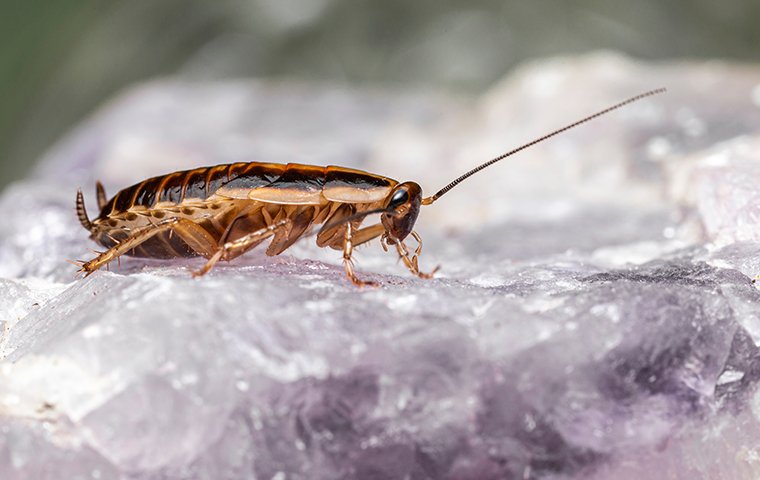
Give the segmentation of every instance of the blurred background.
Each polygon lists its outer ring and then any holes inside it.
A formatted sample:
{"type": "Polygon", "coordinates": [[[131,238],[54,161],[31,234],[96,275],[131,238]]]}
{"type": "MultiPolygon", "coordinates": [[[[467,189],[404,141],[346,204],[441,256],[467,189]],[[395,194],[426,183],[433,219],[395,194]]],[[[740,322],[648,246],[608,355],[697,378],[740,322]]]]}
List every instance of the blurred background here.
{"type": "Polygon", "coordinates": [[[760,0],[637,0],[535,0],[531,1],[475,0],[83,0],[38,1],[2,0],[0,31],[0,187],[26,174],[49,145],[115,93],[134,82],[172,74],[199,80],[236,77],[281,77],[393,89],[431,89],[477,94],[507,73],[516,63],[530,58],[611,48],[642,59],[712,58],[760,61],[760,0]]]}

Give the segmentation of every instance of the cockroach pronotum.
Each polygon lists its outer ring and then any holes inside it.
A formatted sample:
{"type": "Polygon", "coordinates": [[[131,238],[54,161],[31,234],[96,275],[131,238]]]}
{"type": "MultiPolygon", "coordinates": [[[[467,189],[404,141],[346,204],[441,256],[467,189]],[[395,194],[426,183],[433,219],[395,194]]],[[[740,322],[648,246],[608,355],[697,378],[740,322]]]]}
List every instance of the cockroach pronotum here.
{"type": "Polygon", "coordinates": [[[120,191],[109,201],[100,182],[96,185],[99,217],[91,221],[87,215],[81,190],[77,192],[76,209],[79,220],[93,240],[107,249],[92,260],[75,262],[86,276],[123,255],[156,258],[204,256],[208,261],[194,275],[204,275],[220,260],[230,261],[272,237],[265,254],[272,256],[280,254],[316,225],[323,224],[316,236],[317,246],[342,250],[346,275],[357,286],[376,284],[357,278],[352,261],[353,248],[379,237],[384,251],[393,246],[408,269],[419,278],[431,278],[437,269],[429,273],[421,272],[418,263],[423,241],[413,228],[422,205],[430,205],[468,177],[520,151],[565,131],[637,100],[666,91],[658,89],[635,96],[534,140],[484,163],[458,177],[432,196],[423,197],[420,185],[414,182],[404,182],[358,170],[334,166],[321,167],[308,165],[247,162],[200,168],[154,177],[120,191]],[[380,214],[380,222],[360,229],[361,222],[370,214],[380,214]],[[411,235],[418,245],[411,251],[404,241],[411,235]]]}

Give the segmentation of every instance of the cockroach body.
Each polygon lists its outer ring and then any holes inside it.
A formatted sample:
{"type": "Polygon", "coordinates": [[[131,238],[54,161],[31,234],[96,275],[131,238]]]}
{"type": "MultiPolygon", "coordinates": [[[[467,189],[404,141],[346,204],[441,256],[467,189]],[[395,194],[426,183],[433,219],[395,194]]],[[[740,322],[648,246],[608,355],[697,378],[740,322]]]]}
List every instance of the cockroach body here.
{"type": "MultiPolygon", "coordinates": [[[[347,273],[354,283],[363,284],[355,275],[351,263],[352,247],[385,235],[386,242],[404,248],[403,240],[409,235],[419,212],[421,188],[413,183],[400,183],[389,178],[340,167],[317,167],[308,165],[249,162],[202,168],[155,177],[122,190],[106,203],[102,186],[98,184],[100,215],[93,222],[88,219],[80,191],[77,197],[77,210],[82,225],[90,231],[92,239],[108,249],[90,262],[82,263],[82,270],[88,274],[123,254],[140,257],[165,258],[203,256],[209,261],[197,274],[206,273],[218,260],[231,260],[272,237],[266,253],[275,256],[286,250],[314,225],[325,224],[317,236],[317,244],[344,251],[347,273]],[[359,229],[364,213],[383,210],[381,223],[359,229]]],[[[426,276],[417,269],[416,257],[405,251],[404,255],[417,275],[426,276]]]]}
{"type": "Polygon", "coordinates": [[[322,225],[316,236],[317,246],[342,250],[346,274],[356,286],[375,284],[360,280],[355,273],[352,261],[353,248],[379,237],[384,250],[393,245],[406,267],[419,278],[430,278],[434,274],[422,272],[417,264],[423,242],[413,228],[422,205],[431,204],[469,176],[521,150],[636,100],[665,91],[658,89],[638,95],[551,133],[493,159],[462,175],[432,196],[423,198],[421,186],[414,182],[404,182],[358,170],[334,166],[321,167],[306,165],[251,162],[206,167],[154,177],[122,190],[108,201],[101,183],[96,184],[100,215],[91,221],[87,215],[81,190],[77,192],[76,207],[79,221],[90,233],[93,240],[107,249],[88,262],[76,262],[86,276],[123,255],[154,258],[205,257],[207,262],[195,275],[204,275],[220,260],[232,260],[270,238],[266,255],[279,255],[315,226],[322,225]],[[360,228],[364,218],[372,214],[380,214],[380,222],[360,228]],[[404,242],[410,235],[418,244],[412,252],[404,242]]]}

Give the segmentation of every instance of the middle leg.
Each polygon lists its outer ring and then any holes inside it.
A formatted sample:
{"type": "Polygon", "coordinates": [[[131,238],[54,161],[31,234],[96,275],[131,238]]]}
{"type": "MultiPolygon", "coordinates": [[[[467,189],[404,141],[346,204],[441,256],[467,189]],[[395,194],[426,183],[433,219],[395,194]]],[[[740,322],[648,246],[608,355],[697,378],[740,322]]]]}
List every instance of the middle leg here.
{"type": "Polygon", "coordinates": [[[373,225],[359,230],[353,234],[353,229],[351,224],[347,222],[344,237],[343,260],[346,274],[353,284],[360,287],[365,286],[378,286],[377,282],[360,280],[357,276],[354,269],[352,257],[353,247],[360,244],[365,243],[381,235],[385,231],[381,224],[373,225]]]}
{"type": "Polygon", "coordinates": [[[260,243],[265,238],[275,234],[277,230],[285,227],[290,223],[290,219],[285,218],[268,226],[250,233],[240,238],[233,241],[226,242],[210,257],[205,265],[199,270],[192,274],[196,277],[204,275],[210,271],[219,260],[230,260],[244,253],[249,249],[260,243]]]}

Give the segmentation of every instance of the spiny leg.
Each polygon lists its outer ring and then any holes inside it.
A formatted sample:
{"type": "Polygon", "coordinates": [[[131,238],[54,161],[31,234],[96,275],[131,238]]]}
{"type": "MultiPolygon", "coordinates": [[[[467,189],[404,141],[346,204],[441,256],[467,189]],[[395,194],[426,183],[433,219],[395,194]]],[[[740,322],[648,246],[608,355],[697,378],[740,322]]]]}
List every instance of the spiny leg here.
{"type": "Polygon", "coordinates": [[[201,276],[210,271],[223,255],[224,251],[224,247],[227,243],[227,240],[233,228],[239,219],[243,218],[246,214],[250,212],[251,207],[247,207],[241,212],[237,214],[235,218],[228,224],[222,235],[219,239],[218,244],[222,245],[221,249],[218,245],[213,252],[206,256],[208,261],[201,269],[192,273],[193,277],[201,276]]]}
{"type": "Polygon", "coordinates": [[[421,272],[418,263],[418,258],[422,250],[422,242],[421,238],[414,230],[411,234],[418,244],[418,245],[411,257],[407,246],[401,241],[396,241],[395,244],[397,250],[403,262],[412,273],[420,278],[427,279],[433,278],[434,274],[438,271],[439,267],[438,265],[429,273],[421,272]]]}
{"type": "MultiPolygon", "coordinates": [[[[353,246],[352,241],[353,239],[351,223],[347,223],[344,238],[343,260],[346,274],[354,285],[361,287],[364,286],[378,286],[377,282],[360,280],[355,273],[352,258],[353,246]]],[[[363,240],[366,242],[375,237],[371,237],[363,240]]],[[[363,230],[366,230],[373,227],[367,227],[367,229],[360,230],[357,234],[363,230]]]]}
{"type": "Polygon", "coordinates": [[[224,243],[221,248],[218,248],[210,257],[204,266],[192,275],[196,277],[204,275],[210,271],[219,260],[229,260],[244,253],[250,248],[254,246],[267,237],[275,234],[278,229],[284,227],[289,224],[290,219],[285,218],[266,227],[255,231],[233,241],[224,243]]]}
{"type": "Polygon", "coordinates": [[[126,238],[88,262],[82,262],[80,266],[80,272],[84,272],[86,277],[113,260],[128,252],[163,231],[170,229],[178,234],[189,246],[202,255],[210,257],[217,248],[212,237],[201,227],[187,219],[174,217],[137,229],[126,238]]]}

